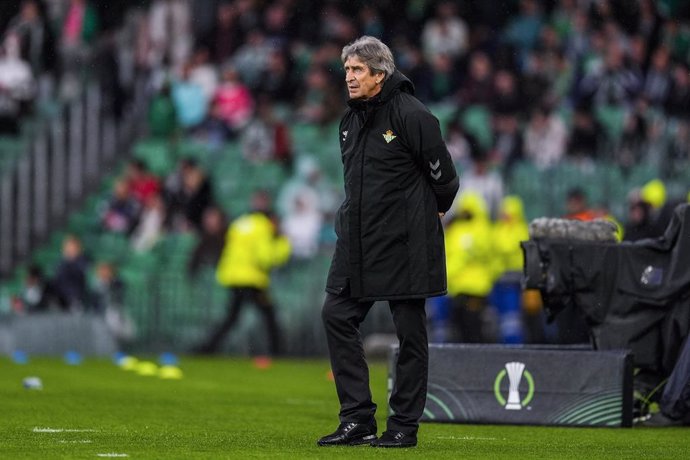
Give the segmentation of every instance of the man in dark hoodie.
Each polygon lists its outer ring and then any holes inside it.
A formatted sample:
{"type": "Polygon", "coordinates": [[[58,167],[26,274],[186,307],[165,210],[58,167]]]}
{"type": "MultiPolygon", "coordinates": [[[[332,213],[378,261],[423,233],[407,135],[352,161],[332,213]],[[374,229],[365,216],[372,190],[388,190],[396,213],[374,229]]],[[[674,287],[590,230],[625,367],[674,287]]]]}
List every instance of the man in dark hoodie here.
{"type": "Polygon", "coordinates": [[[327,282],[327,294],[322,313],[340,407],[340,424],[337,431],[318,440],[320,446],[368,444],[377,447],[410,447],[416,445],[418,424],[425,406],[428,368],[428,350],[425,307],[425,298],[446,294],[446,276],[443,231],[439,217],[450,208],[458,187],[458,178],[442,137],[438,121],[414,95],[413,84],[396,69],[390,49],[376,38],[364,36],[344,47],[341,55],[350,99],[339,130],[342,159],[344,167],[345,199],[336,216],[337,243],[327,282]],[[375,418],[376,406],[371,398],[368,369],[358,327],[377,300],[388,300],[400,345],[395,372],[396,378],[389,402],[392,415],[388,418],[387,429],[378,440],[375,418]]]}

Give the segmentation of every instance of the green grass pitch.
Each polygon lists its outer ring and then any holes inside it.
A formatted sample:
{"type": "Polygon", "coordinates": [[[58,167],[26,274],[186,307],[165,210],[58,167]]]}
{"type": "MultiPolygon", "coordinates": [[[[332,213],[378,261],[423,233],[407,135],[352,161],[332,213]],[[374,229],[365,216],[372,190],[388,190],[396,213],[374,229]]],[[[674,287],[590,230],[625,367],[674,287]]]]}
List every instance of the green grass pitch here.
{"type": "MultiPolygon", "coordinates": [[[[0,458],[66,458],[70,459],[120,457],[147,459],[242,458],[414,458],[426,459],[481,458],[529,459],[650,458],[690,458],[690,432],[687,428],[659,429],[606,429],[422,424],[418,448],[402,450],[375,449],[367,446],[330,448],[317,448],[315,440],[336,428],[338,407],[333,383],[327,377],[329,367],[326,361],[277,360],[269,369],[257,369],[246,359],[206,359],[182,357],[180,366],[184,373],[183,380],[163,380],[122,370],[107,360],[86,359],[81,365],[71,366],[58,359],[36,358],[21,366],[6,358],[0,359],[0,458]],[[43,390],[24,390],[22,380],[29,376],[38,376],[43,382],[43,390]]],[[[385,427],[386,368],[383,363],[375,363],[371,373],[374,398],[379,404],[379,427],[385,427]]]]}

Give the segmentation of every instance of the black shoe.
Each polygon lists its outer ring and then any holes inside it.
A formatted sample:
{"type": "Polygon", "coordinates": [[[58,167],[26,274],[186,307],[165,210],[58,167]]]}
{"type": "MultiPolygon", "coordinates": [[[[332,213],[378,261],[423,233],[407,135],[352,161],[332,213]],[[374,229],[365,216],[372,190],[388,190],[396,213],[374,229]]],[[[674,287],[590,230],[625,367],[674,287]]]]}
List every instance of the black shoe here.
{"type": "Polygon", "coordinates": [[[388,430],[383,433],[381,437],[371,442],[371,446],[375,447],[394,448],[400,448],[413,447],[417,445],[417,439],[415,435],[410,435],[397,431],[392,431],[388,430]]]}
{"type": "Polygon", "coordinates": [[[369,444],[376,439],[377,428],[375,423],[368,424],[351,422],[345,422],[340,424],[337,430],[331,434],[323,437],[316,442],[320,446],[355,445],[369,444]]]}

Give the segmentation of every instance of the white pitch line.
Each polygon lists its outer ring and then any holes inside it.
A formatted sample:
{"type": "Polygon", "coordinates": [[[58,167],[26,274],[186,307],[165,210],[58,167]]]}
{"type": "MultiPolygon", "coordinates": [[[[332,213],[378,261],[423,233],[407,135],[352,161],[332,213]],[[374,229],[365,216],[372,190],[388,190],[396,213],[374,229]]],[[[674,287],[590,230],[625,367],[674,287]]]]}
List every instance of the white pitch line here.
{"type": "Polygon", "coordinates": [[[441,439],[462,440],[466,440],[470,441],[471,440],[490,441],[494,441],[498,440],[498,438],[490,437],[485,437],[463,436],[460,437],[456,436],[437,436],[436,439],[441,439]]]}
{"type": "Polygon", "coordinates": [[[97,453],[99,454],[95,454],[99,457],[129,457],[129,455],[128,454],[120,453],[97,453]]]}
{"type": "Polygon", "coordinates": [[[93,441],[91,440],[59,440],[56,442],[63,444],[84,444],[93,443],[93,441]]]}
{"type": "Polygon", "coordinates": [[[75,432],[96,432],[99,430],[91,429],[72,429],[52,428],[48,428],[34,427],[32,431],[35,433],[52,433],[75,432]]]}

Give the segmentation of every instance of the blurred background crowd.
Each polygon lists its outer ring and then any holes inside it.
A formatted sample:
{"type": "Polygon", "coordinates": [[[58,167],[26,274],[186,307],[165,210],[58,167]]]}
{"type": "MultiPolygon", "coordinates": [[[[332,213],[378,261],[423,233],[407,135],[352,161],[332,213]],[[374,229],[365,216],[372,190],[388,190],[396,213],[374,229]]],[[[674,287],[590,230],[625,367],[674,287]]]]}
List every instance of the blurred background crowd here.
{"type": "MultiPolygon", "coordinates": [[[[337,124],[345,106],[344,75],[339,55],[343,46],[363,34],[379,37],[392,48],[397,67],[413,81],[417,95],[438,117],[462,181],[454,209],[445,217],[450,295],[428,302],[433,339],[475,342],[576,342],[584,340],[579,329],[545,323],[539,295],[518,289],[522,258],[519,242],[528,238],[527,221],[543,215],[578,219],[611,218],[619,224],[621,240],[661,236],[674,206],[690,197],[690,3],[679,0],[408,0],[404,1],[206,0],[27,0],[5,3],[0,13],[0,130],[5,144],[21,138],[28,144],[40,121],[62,116],[59,106],[81,98],[89,81],[99,87],[99,111],[123,126],[131,115],[127,108],[145,103],[126,144],[71,200],[63,215],[51,216],[50,230],[38,235],[1,275],[0,307],[8,315],[55,309],[108,313],[114,330],[138,346],[191,345],[224,312],[227,292],[214,279],[230,223],[245,213],[269,214],[277,235],[284,235],[291,243],[291,260],[274,274],[273,297],[293,353],[313,352],[325,275],[334,240],[333,216],[342,199],[337,124]]],[[[0,177],[17,177],[22,156],[0,153],[0,177]]],[[[227,347],[235,351],[252,348],[251,317],[227,347]]],[[[385,332],[388,326],[375,316],[369,332],[385,332]]],[[[52,168],[59,150],[50,148],[52,168]]]]}

